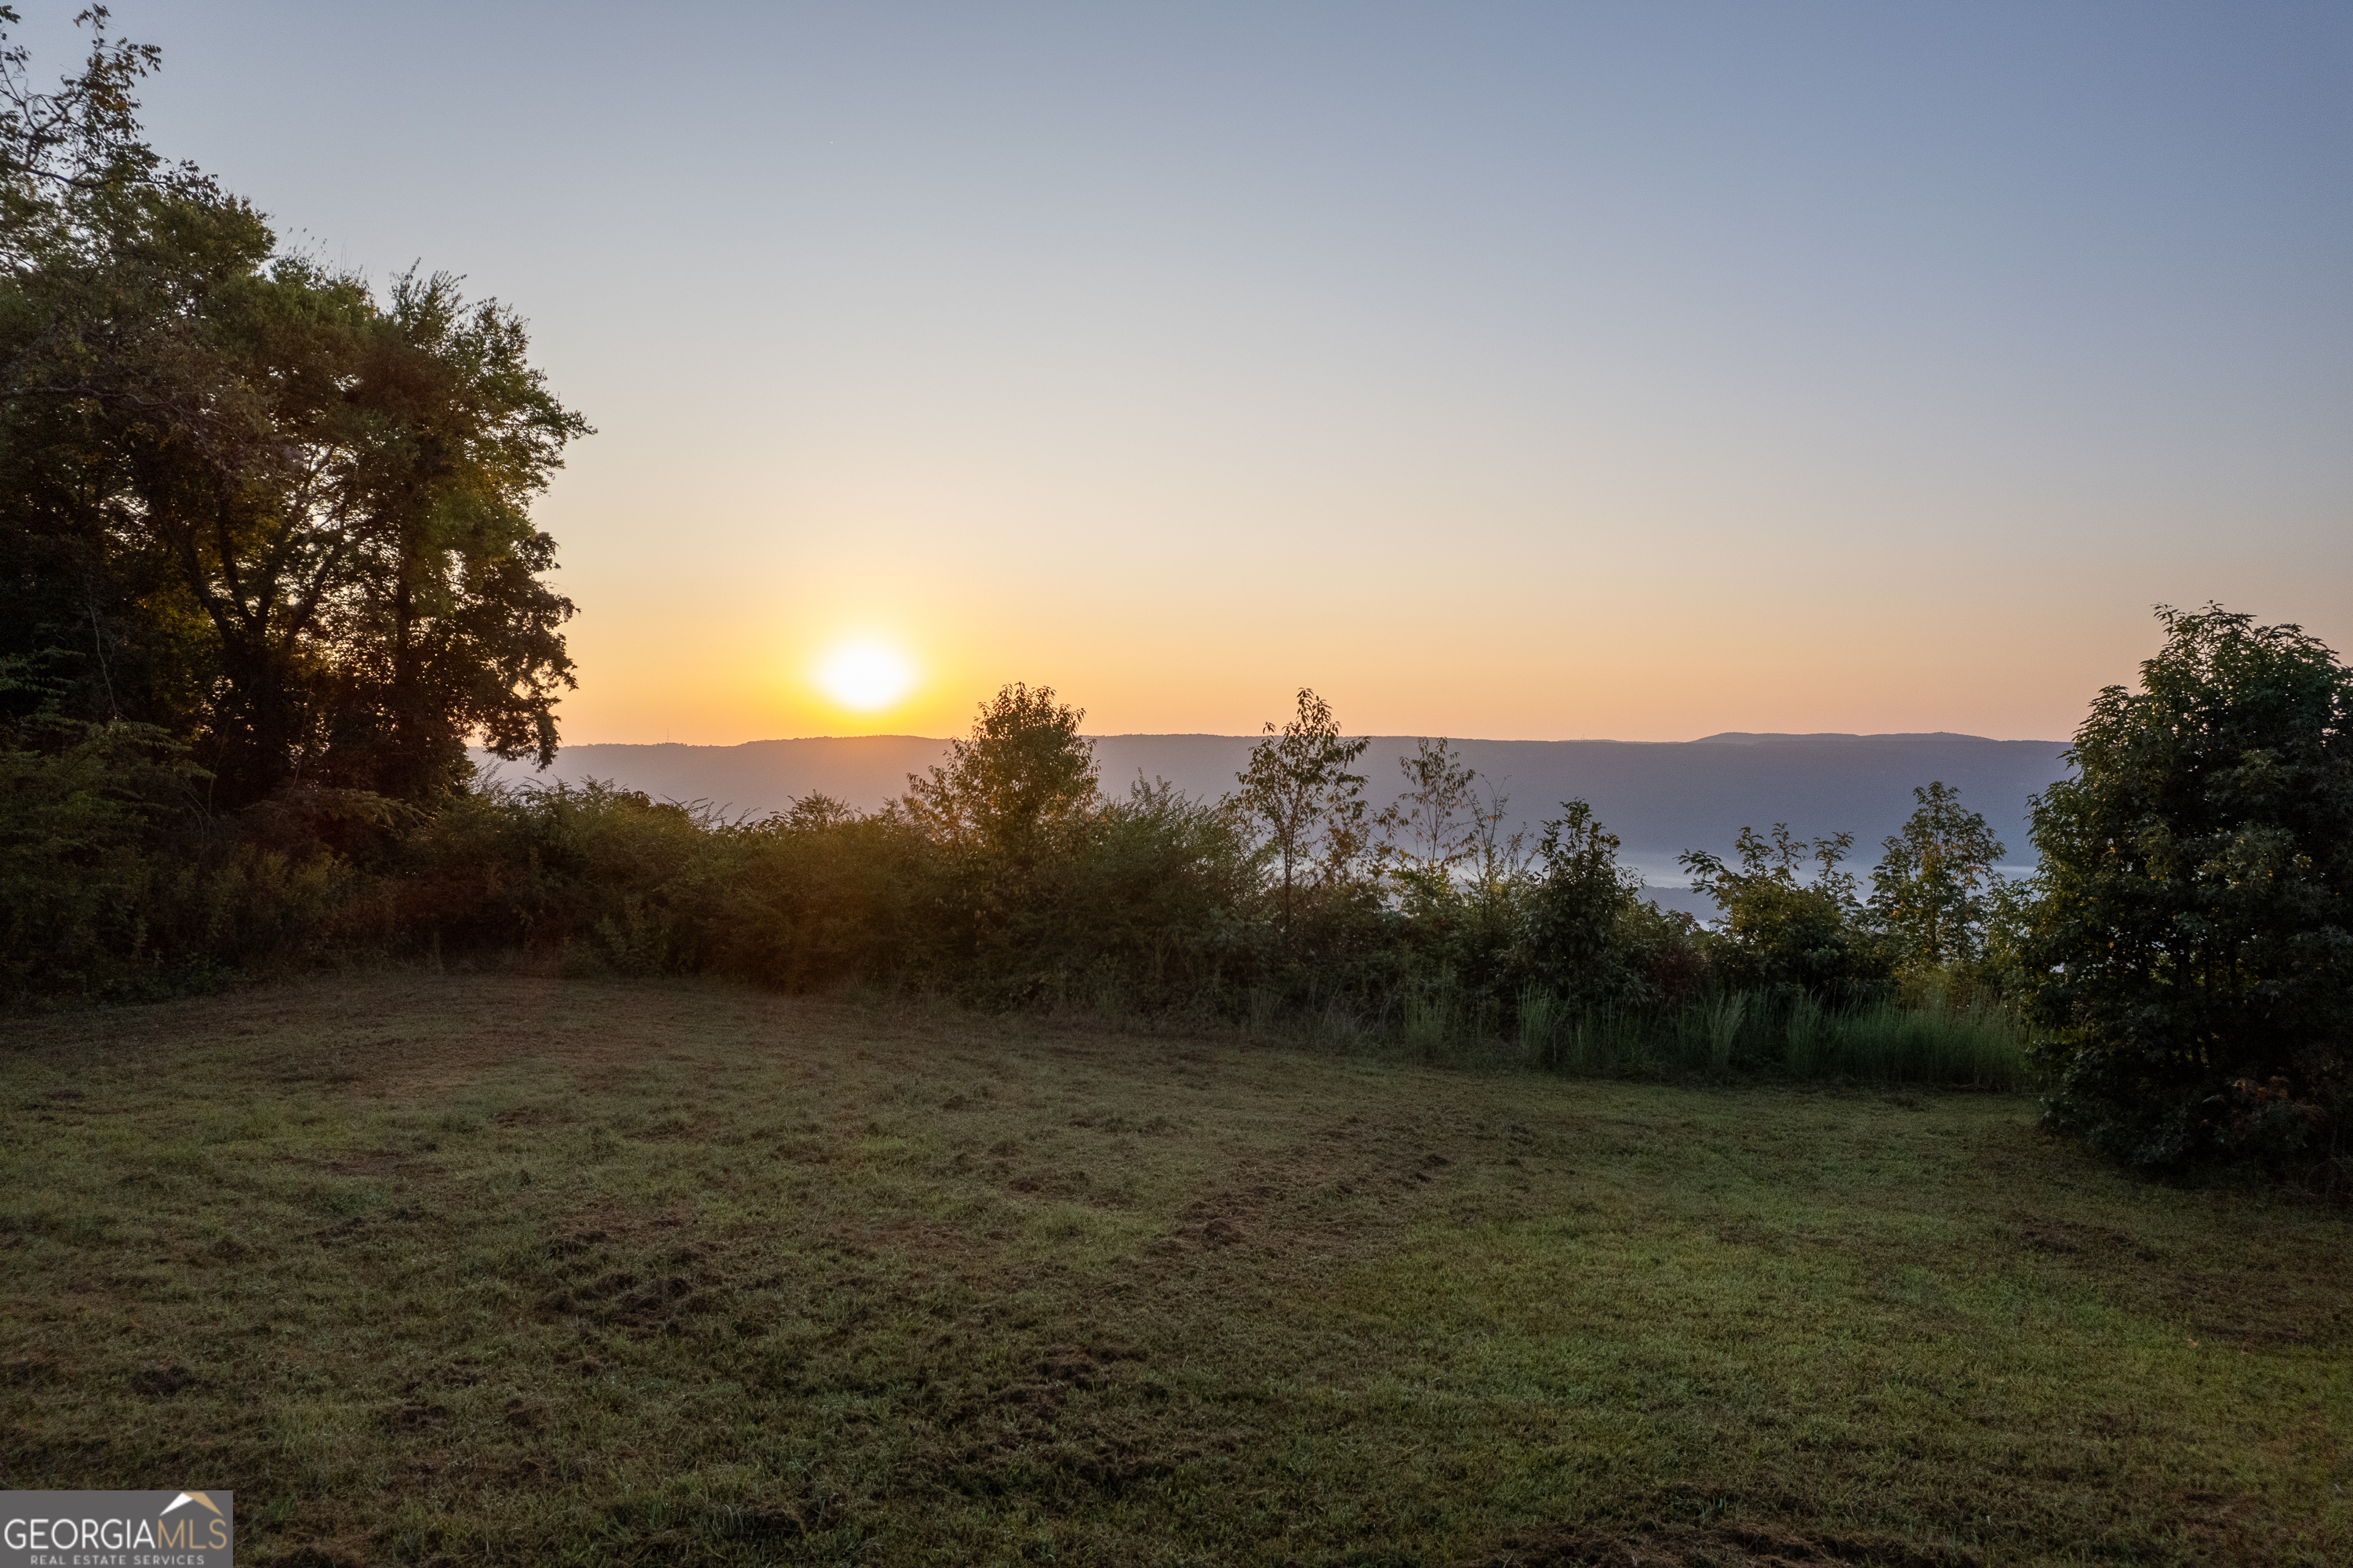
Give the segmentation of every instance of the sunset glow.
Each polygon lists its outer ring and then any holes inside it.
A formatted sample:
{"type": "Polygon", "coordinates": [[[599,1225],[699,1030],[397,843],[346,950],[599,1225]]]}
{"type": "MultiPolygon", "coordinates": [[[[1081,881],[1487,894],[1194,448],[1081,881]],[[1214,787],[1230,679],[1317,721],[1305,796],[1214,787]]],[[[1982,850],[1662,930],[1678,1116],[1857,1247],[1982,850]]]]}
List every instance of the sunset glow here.
{"type": "MultiPolygon", "coordinates": [[[[2148,653],[2152,605],[2222,602],[2353,645],[2353,206],[2340,201],[2353,134],[2345,6],[2197,7],[2149,23],[2134,8],[1502,6],[1473,26],[1441,7],[745,7],[720,59],[691,24],[590,27],[542,66],[530,8],[257,6],[248,26],[222,26],[214,8],[122,0],[116,9],[172,61],[142,98],[160,134],[358,270],[450,267],[522,312],[563,399],[594,423],[533,514],[559,546],[578,683],[558,715],[565,743],[955,733],[1004,682],[1050,683],[1103,732],[1253,734],[1312,684],[1363,733],[1671,741],[1736,729],[2063,736],[2148,653]],[[592,108],[635,92],[699,107],[639,136],[592,108]],[[563,154],[522,194],[497,157],[524,124],[563,154]],[[399,123],[403,135],[319,143],[285,123],[399,123]],[[625,168],[646,207],[614,224],[604,183],[625,168]],[[408,83],[448,84],[422,115],[408,83]],[[300,95],[265,111],[255,79],[300,95]]],[[[37,9],[42,58],[78,58],[72,5],[37,9]]]]}
{"type": "Polygon", "coordinates": [[[840,645],[827,656],[817,671],[817,683],[836,704],[857,712],[871,713],[889,707],[907,695],[917,683],[913,665],[899,652],[886,644],[869,640],[840,645]]]}

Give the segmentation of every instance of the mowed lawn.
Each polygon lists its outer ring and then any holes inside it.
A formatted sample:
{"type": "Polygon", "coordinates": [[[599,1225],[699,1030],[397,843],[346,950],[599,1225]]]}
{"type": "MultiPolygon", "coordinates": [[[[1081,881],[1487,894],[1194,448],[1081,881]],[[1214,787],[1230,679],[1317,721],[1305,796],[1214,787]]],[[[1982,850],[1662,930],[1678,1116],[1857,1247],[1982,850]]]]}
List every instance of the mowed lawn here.
{"type": "Polygon", "coordinates": [[[2247,1192],[2149,1186],[2041,1136],[2023,1097],[1604,1084],[1409,1065],[923,1007],[788,999],[712,985],[412,975],[335,979],[165,1006],[0,1021],[0,1486],[234,1488],[243,1560],[256,1563],[2353,1563],[2353,1228],[2343,1214],[2247,1192]]]}

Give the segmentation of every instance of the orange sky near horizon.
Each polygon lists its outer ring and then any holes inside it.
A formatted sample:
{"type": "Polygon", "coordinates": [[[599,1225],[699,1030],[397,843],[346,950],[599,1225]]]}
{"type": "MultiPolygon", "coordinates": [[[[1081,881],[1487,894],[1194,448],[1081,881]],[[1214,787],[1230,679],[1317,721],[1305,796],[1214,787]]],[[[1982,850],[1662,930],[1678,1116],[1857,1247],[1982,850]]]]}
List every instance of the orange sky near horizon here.
{"type": "MultiPolygon", "coordinates": [[[[1692,436],[1715,450],[1714,472],[1679,473],[1659,455],[1556,439],[1540,462],[1477,433],[1407,444],[1382,429],[1335,431],[1318,467],[1249,461],[1232,425],[1196,419],[1200,450],[1060,465],[1058,422],[941,406],[897,435],[896,449],[805,438],[760,481],[706,489],[602,436],[581,445],[541,514],[564,547],[563,586],[584,608],[569,631],[583,681],[562,714],[569,740],[720,743],[811,735],[963,733],[979,700],[1010,680],[1053,686],[1095,733],[1254,733],[1308,685],[1330,698],[1353,733],[1675,741],[1723,731],[1953,731],[2005,738],[2067,738],[2102,685],[2130,682],[2161,640],[2153,605],[2221,602],[2353,645],[2353,528],[2332,532],[2310,495],[2274,495],[2274,524],[2261,535],[2231,527],[2235,498],[2180,484],[2186,464],[2150,462],[2147,475],[1927,471],[1841,461],[1858,434],[1817,429],[1818,452],[1773,451],[1727,421],[1692,436]],[[862,639],[900,649],[916,675],[904,701],[860,712],[829,699],[816,675],[829,651],[862,639]],[[891,450],[925,453],[925,471],[911,479],[889,461],[891,450]],[[1506,471],[1467,493],[1447,476],[1483,466],[1506,471]]],[[[674,452],[695,434],[673,423],[633,440],[674,452]]],[[[854,422],[807,408],[806,429],[854,422]]]]}
{"type": "MultiPolygon", "coordinates": [[[[1288,714],[1294,690],[1308,684],[1330,698],[1351,732],[1537,739],[1682,740],[1726,730],[1875,732],[1947,730],[2005,738],[2067,738],[2101,685],[2130,683],[2161,636],[2147,598],[2089,608],[1983,586],[1977,607],[1840,602],[1809,616],[1715,600],[1683,609],[1607,606],[1574,619],[1549,612],[1542,588],[1499,584],[1480,612],[1302,610],[1268,626],[1261,599],[1158,595],[1121,602],[1070,587],[987,581],[952,573],[956,588],[909,583],[893,595],[859,590],[860,564],[848,563],[836,581],[796,585],[773,596],[689,587],[674,609],[640,584],[628,609],[590,594],[571,635],[583,679],[561,715],[567,740],[716,744],[812,735],[962,734],[979,701],[1008,680],[1048,685],[1086,711],[1091,733],[1249,733],[1288,714]],[[905,697],[872,708],[845,705],[826,691],[820,667],[833,650],[861,641],[898,649],[913,670],[905,697]],[[1981,642],[1937,633],[1963,620],[1981,628],[1981,642]]],[[[2306,620],[2327,635],[2326,614],[2306,620]]]]}
{"type": "MultiPolygon", "coordinates": [[[[2353,527],[2331,535],[2321,518],[2253,537],[2230,527],[2228,502],[2154,496],[2137,481],[2105,507],[2076,485],[1950,488],[1909,475],[1725,474],[1709,487],[1663,480],[1597,452],[1571,480],[1542,475],[1453,501],[1409,471],[1430,460],[1362,439],[1315,484],[1275,472],[1255,493],[1209,457],[1139,492],[1116,470],[1048,487],[992,462],[947,461],[918,490],[868,455],[807,451],[765,489],[681,500],[667,474],[668,504],[691,511],[696,550],[681,556],[640,525],[629,457],[598,438],[582,446],[541,514],[564,547],[562,587],[583,605],[569,632],[582,680],[562,712],[567,739],[723,744],[801,735],[962,733],[978,701],[1008,681],[1052,685],[1100,733],[1253,733],[1305,684],[1330,697],[1352,732],[1514,738],[1686,739],[1719,731],[1954,731],[2005,738],[2066,738],[2102,685],[2132,682],[2162,637],[2152,607],[2221,601],[2353,648],[2353,527]],[[818,673],[830,651],[862,640],[900,650],[914,676],[904,700],[861,711],[829,698],[818,673]]],[[[1052,471],[1051,433],[1015,430],[1004,444],[1052,471]]],[[[955,456],[945,417],[910,443],[955,456]]]]}

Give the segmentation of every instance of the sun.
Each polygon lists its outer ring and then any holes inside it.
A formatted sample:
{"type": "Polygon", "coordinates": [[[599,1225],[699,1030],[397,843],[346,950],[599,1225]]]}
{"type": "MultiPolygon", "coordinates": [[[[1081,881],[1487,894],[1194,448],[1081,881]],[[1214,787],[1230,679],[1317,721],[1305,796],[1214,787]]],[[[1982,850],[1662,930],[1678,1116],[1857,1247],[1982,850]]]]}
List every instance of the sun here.
{"type": "Polygon", "coordinates": [[[917,677],[912,663],[895,649],[878,641],[863,640],[841,644],[827,655],[817,669],[817,684],[840,705],[856,711],[870,712],[889,706],[913,690],[917,677]]]}

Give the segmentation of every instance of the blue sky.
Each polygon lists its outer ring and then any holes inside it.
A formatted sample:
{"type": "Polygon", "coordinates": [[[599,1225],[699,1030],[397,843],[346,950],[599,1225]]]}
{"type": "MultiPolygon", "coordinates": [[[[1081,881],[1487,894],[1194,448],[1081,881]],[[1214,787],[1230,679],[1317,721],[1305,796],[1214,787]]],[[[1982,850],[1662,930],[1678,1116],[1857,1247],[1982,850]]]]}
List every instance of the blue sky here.
{"type": "MultiPolygon", "coordinates": [[[[584,677],[565,726],[573,738],[716,740],[881,728],[941,733],[1000,680],[1051,681],[1113,730],[1249,730],[1311,683],[1362,729],[1531,737],[1679,738],[1722,729],[1937,729],[2056,736],[2156,644],[2150,604],[2212,599],[2353,641],[2353,9],[2340,5],[1566,5],[315,6],[124,1],[117,26],[167,51],[145,100],[157,144],[212,169],[328,260],[382,277],[418,260],[521,310],[556,388],[599,427],[543,508],[563,550],[584,677]],[[848,637],[900,646],[925,676],[898,709],[849,715],[809,683],[810,668],[848,637]]],[[[55,66],[72,7],[33,5],[25,37],[55,66]]]]}

